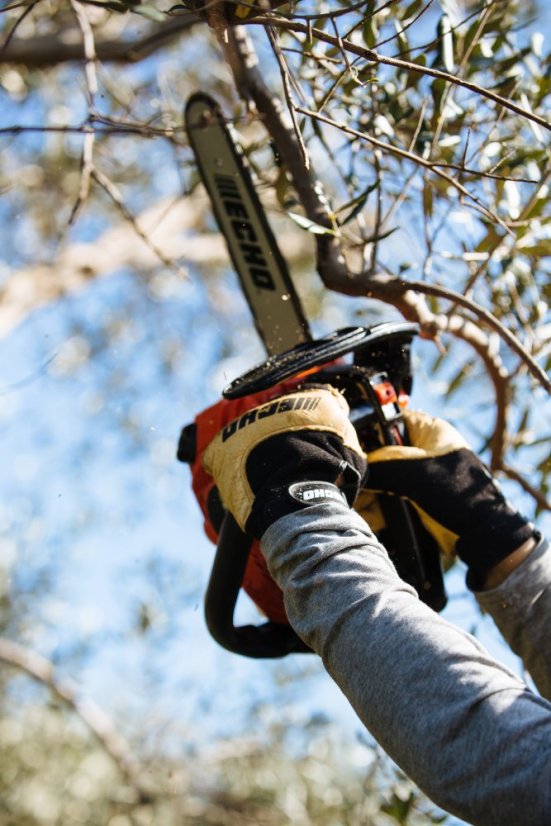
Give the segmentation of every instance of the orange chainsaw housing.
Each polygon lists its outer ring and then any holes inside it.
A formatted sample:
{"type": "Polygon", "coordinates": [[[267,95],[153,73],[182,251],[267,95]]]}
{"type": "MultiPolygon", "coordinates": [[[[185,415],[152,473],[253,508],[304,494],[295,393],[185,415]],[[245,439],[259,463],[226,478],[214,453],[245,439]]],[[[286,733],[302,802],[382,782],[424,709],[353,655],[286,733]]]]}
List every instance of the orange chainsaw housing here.
{"type": "MultiPolygon", "coordinates": [[[[218,540],[218,534],[209,516],[208,503],[210,494],[215,486],[214,479],[205,470],[202,463],[202,456],[207,446],[224,426],[250,409],[294,390],[299,380],[295,378],[261,392],[234,400],[222,400],[198,414],[194,421],[197,427],[197,442],[195,460],[191,463],[192,487],[204,517],[204,529],[210,540],[216,544],[218,540]]],[[[269,573],[265,560],[261,553],[258,540],[253,540],[242,585],[243,589],[269,620],[277,623],[288,624],[287,616],[285,611],[282,592],[269,573]]]]}
{"type": "MultiPolygon", "coordinates": [[[[209,516],[208,501],[215,484],[213,477],[208,474],[202,465],[202,456],[208,445],[224,426],[247,411],[282,395],[292,392],[304,377],[304,374],[263,391],[233,400],[223,399],[196,415],[197,437],[195,460],[191,463],[192,488],[204,517],[204,529],[209,539],[217,545],[218,533],[209,516]]],[[[253,540],[243,580],[242,587],[247,594],[270,621],[282,624],[288,624],[283,598],[283,593],[270,574],[257,540],[253,540]]],[[[374,389],[382,405],[389,402],[397,402],[401,408],[406,406],[409,398],[404,392],[398,395],[390,382],[380,382],[374,389]]]]}

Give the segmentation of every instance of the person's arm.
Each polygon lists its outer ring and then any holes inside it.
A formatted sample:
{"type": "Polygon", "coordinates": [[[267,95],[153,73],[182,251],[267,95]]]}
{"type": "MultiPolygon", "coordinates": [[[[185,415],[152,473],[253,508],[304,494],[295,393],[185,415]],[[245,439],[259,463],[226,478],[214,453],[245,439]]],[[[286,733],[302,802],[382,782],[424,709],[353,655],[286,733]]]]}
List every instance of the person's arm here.
{"type": "Polygon", "coordinates": [[[436,804],[459,817],[480,826],[517,826],[521,823],[543,826],[551,820],[551,705],[529,691],[515,675],[494,660],[472,636],[444,620],[418,600],[413,589],[399,579],[387,555],[363,520],[345,506],[316,506],[276,521],[265,533],[260,544],[271,572],[283,591],[288,618],[296,632],[322,657],[325,667],[351,703],[362,722],[392,758],[436,804]]]}
{"type": "Polygon", "coordinates": [[[542,695],[551,700],[551,550],[532,524],[505,499],[495,480],[455,428],[443,420],[415,411],[406,411],[405,418],[409,440],[408,445],[383,447],[368,455],[369,473],[360,501],[365,509],[370,505],[369,490],[397,494],[407,498],[417,509],[427,528],[437,540],[443,554],[456,555],[468,566],[467,583],[485,612],[489,613],[514,652],[519,655],[542,695]]]}
{"type": "Polygon", "coordinates": [[[475,593],[475,597],[483,610],[490,615],[504,638],[515,653],[520,657],[542,696],[551,699],[551,549],[547,540],[541,538],[536,542],[531,542],[532,547],[521,548],[501,563],[501,571],[492,573],[486,581],[484,589],[475,593]]]}
{"type": "Polygon", "coordinates": [[[361,517],[348,508],[365,467],[359,445],[348,424],[346,403],[335,392],[317,389],[308,392],[309,405],[295,393],[276,408],[261,408],[219,435],[208,447],[204,459],[206,470],[214,476],[224,503],[240,524],[258,537],[271,573],[283,591],[289,620],[298,634],[322,657],[324,664],[367,727],[397,763],[439,805],[458,816],[480,826],[516,826],[520,823],[547,826],[551,816],[551,704],[531,693],[515,675],[491,658],[474,638],[450,624],[421,603],[414,592],[398,576],[385,551],[361,517]],[[340,496],[338,487],[344,484],[347,496],[340,496]]]}

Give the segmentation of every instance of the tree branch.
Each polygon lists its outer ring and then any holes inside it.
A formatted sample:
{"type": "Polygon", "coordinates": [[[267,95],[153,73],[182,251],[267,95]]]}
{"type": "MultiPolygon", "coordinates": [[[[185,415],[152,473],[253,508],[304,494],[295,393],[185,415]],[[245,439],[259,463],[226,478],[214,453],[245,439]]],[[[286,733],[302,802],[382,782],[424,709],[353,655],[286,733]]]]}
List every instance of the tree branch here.
{"type": "Polygon", "coordinates": [[[545,372],[527,351],[517,337],[500,322],[494,315],[477,303],[454,291],[439,285],[434,285],[418,281],[404,281],[398,279],[402,284],[404,289],[411,289],[427,295],[431,295],[447,299],[467,309],[477,316],[491,328],[496,331],[527,367],[529,371],[547,391],[551,394],[551,381],[545,372]]]}
{"type": "Polygon", "coordinates": [[[497,469],[502,471],[505,475],[516,482],[531,496],[532,496],[541,510],[551,510],[551,503],[540,490],[536,488],[523,476],[515,469],[506,463],[502,463],[497,469]]]}
{"type": "Polygon", "coordinates": [[[462,340],[474,350],[483,363],[487,374],[493,386],[495,399],[495,421],[492,435],[489,442],[491,456],[489,465],[494,472],[503,466],[504,456],[508,443],[508,417],[510,398],[509,375],[502,362],[498,352],[491,345],[488,335],[475,323],[456,314],[446,315],[442,314],[437,316],[436,322],[441,332],[450,334],[454,337],[462,340]]]}
{"type": "Polygon", "coordinates": [[[150,233],[141,226],[140,223],[125,204],[121,194],[117,188],[110,179],[97,168],[93,168],[91,174],[94,179],[102,189],[106,192],[135,233],[149,248],[159,261],[178,275],[184,276],[185,274],[181,267],[177,264],[171,256],[165,255],[164,251],[153,239],[150,233]]]}
{"type": "MultiPolygon", "coordinates": [[[[76,29],[68,29],[59,34],[38,36],[29,38],[13,38],[0,53],[0,63],[22,64],[29,68],[45,68],[67,62],[84,60],[86,56],[82,39],[76,29]]],[[[195,25],[200,19],[192,13],[169,18],[166,22],[154,27],[150,27],[146,34],[132,41],[105,39],[96,41],[96,58],[103,62],[112,62],[133,63],[141,61],[195,25]]]]}
{"type": "MultiPolygon", "coordinates": [[[[0,287],[0,338],[4,338],[36,309],[88,286],[90,281],[126,269],[139,273],[150,273],[159,267],[159,257],[152,247],[161,251],[164,258],[173,262],[177,260],[199,266],[228,266],[228,254],[224,241],[218,233],[202,232],[198,230],[208,205],[204,194],[199,190],[178,201],[162,200],[134,218],[140,232],[126,220],[112,227],[89,243],[74,243],[63,248],[51,263],[34,264],[13,272],[0,287]],[[142,234],[146,235],[150,243],[143,239],[142,234]]],[[[298,230],[281,237],[288,259],[292,261],[304,257],[302,233],[298,230]]]]}
{"type": "MultiPolygon", "coordinates": [[[[227,43],[220,43],[233,73],[238,91],[245,100],[253,102],[278,151],[282,163],[288,170],[306,214],[311,221],[330,230],[334,229],[331,211],[313,167],[306,168],[303,155],[291,122],[286,117],[278,97],[268,88],[260,71],[257,57],[252,44],[244,28],[240,26],[228,30],[229,38],[227,43]]],[[[317,269],[323,281],[332,274],[346,281],[351,277],[339,241],[333,234],[316,235],[317,253],[317,269]]]]}
{"type": "Polygon", "coordinates": [[[551,132],[551,124],[542,117],[518,105],[512,101],[475,83],[434,68],[395,58],[384,56],[373,50],[358,45],[346,39],[340,39],[314,27],[310,27],[292,20],[287,20],[280,17],[271,16],[269,17],[258,17],[250,21],[250,24],[271,25],[310,36],[337,48],[342,48],[351,53],[363,57],[366,61],[390,66],[442,80],[453,85],[462,87],[507,109],[551,132]]]}
{"type": "MultiPolygon", "coordinates": [[[[88,112],[91,117],[95,109],[95,99],[98,89],[96,66],[97,57],[93,31],[86,10],[78,0],[71,0],[71,4],[77,18],[82,34],[83,45],[85,54],[85,72],[88,112]]],[[[69,226],[74,223],[80,210],[87,199],[90,189],[90,182],[94,167],[93,156],[95,137],[94,131],[90,130],[85,132],[81,165],[81,178],[78,196],[68,221],[69,226]]]]}
{"type": "Polygon", "coordinates": [[[115,763],[128,784],[136,791],[137,802],[144,803],[151,799],[151,794],[143,785],[139,764],[133,755],[130,746],[116,729],[107,714],[92,700],[79,698],[77,686],[68,680],[61,681],[56,674],[54,666],[50,660],[31,650],[0,636],[0,660],[22,671],[34,679],[47,686],[55,697],[77,714],[115,763]]]}

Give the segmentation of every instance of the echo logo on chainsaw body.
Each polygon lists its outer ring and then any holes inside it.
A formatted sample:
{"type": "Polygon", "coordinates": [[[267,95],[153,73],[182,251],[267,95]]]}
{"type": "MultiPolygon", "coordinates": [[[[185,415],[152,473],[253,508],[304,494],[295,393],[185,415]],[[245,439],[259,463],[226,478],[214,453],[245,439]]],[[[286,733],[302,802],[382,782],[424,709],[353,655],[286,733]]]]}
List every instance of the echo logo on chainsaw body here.
{"type": "Polygon", "coordinates": [[[224,442],[238,431],[258,420],[264,419],[277,414],[284,413],[294,410],[315,410],[320,401],[319,397],[309,395],[305,396],[294,396],[287,399],[283,399],[275,401],[249,411],[244,414],[239,418],[232,421],[222,430],[222,441],[224,442]]]}
{"type": "Polygon", "coordinates": [[[255,229],[243,201],[237,184],[232,176],[219,174],[214,176],[214,181],[222,202],[226,215],[229,220],[232,232],[248,267],[253,284],[260,289],[274,291],[276,287],[267,263],[255,229]]]}

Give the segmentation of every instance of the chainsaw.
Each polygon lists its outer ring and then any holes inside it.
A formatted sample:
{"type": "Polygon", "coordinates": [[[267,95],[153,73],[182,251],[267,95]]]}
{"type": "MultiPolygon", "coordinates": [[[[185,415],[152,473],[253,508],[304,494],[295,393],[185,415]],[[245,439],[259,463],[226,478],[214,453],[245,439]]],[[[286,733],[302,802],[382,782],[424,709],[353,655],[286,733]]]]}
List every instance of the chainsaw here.
{"type": "MultiPolygon", "coordinates": [[[[288,379],[295,379],[300,387],[326,382],[341,391],[349,404],[351,419],[365,452],[387,445],[408,444],[403,414],[412,386],[410,348],[419,328],[413,323],[385,322],[369,327],[347,327],[317,339],[313,338],[290,274],[258,196],[249,167],[238,140],[215,100],[201,92],[191,96],[184,111],[187,131],[201,179],[209,195],[213,211],[260,336],[270,358],[231,382],[222,392],[225,399],[237,399],[269,389],[288,379]]],[[[205,599],[205,615],[208,629],[216,641],[230,651],[254,658],[271,658],[309,650],[289,626],[271,622],[235,627],[233,617],[252,541],[228,512],[223,521],[205,599]]],[[[401,498],[387,494],[376,497],[386,525],[378,535],[402,579],[415,587],[420,599],[436,611],[442,610],[447,600],[438,548],[413,507],[401,498]]],[[[183,429],[177,456],[181,461],[192,461],[195,451],[189,426],[183,429]]]]}

